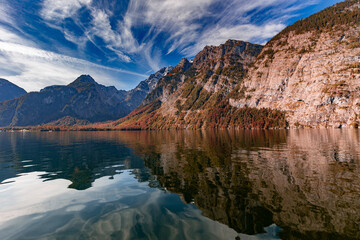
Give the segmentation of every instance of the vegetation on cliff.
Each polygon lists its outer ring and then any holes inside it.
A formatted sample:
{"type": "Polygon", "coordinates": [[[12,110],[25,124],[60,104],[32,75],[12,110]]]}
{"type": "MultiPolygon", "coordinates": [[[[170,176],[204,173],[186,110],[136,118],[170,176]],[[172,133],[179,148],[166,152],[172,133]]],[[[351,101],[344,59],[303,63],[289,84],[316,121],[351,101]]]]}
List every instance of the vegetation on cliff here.
{"type": "Polygon", "coordinates": [[[343,27],[347,28],[358,25],[360,21],[360,4],[358,0],[346,0],[346,1],[338,3],[331,7],[327,8],[304,19],[302,19],[287,27],[272,39],[270,43],[274,41],[291,32],[295,32],[295,34],[301,34],[307,32],[316,31],[323,32],[328,31],[332,31],[334,27],[341,27],[344,31],[343,27]]]}

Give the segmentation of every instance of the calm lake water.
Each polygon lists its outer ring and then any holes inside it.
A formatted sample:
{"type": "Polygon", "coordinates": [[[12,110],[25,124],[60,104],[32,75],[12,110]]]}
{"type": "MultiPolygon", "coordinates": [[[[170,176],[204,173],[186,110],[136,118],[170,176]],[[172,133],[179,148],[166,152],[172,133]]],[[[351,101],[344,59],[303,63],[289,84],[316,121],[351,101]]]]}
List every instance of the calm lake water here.
{"type": "Polygon", "coordinates": [[[0,239],[182,239],[342,239],[360,239],[360,130],[335,130],[248,131],[229,131],[97,132],[84,132],[0,133],[0,239]]]}

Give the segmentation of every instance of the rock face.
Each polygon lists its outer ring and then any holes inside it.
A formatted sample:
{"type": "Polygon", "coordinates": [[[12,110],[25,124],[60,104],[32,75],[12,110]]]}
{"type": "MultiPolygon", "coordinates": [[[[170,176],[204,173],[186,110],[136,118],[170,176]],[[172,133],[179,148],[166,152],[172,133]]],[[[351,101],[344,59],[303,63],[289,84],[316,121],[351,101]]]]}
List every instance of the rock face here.
{"type": "Polygon", "coordinates": [[[358,117],[360,113],[360,33],[359,16],[360,10],[358,1],[345,1],[314,15],[287,28],[267,44],[239,89],[246,93],[239,97],[235,97],[229,100],[230,104],[235,107],[241,108],[246,106],[260,108],[271,108],[285,111],[290,126],[307,126],[326,127],[357,126],[360,120],[358,117]]]}
{"type": "Polygon", "coordinates": [[[134,108],[138,106],[148,93],[156,84],[159,78],[163,76],[168,72],[170,68],[165,68],[150,76],[150,78],[140,83],[138,87],[130,91],[118,90],[114,87],[107,87],[97,83],[91,76],[83,75],[67,86],[53,86],[47,87],[38,92],[32,92],[15,99],[0,103],[0,126],[25,126],[45,124],[56,125],[83,125],[89,123],[104,121],[113,120],[123,117],[130,113],[134,108]]]}
{"type": "Polygon", "coordinates": [[[26,91],[23,89],[5,79],[0,79],[0,102],[16,98],[26,94],[26,91]]]}

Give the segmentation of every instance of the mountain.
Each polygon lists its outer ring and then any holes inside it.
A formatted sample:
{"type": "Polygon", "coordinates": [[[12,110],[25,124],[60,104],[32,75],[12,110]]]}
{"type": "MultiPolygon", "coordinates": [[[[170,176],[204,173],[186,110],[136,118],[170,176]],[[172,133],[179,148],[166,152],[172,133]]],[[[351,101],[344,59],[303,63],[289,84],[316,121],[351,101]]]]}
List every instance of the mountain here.
{"type": "Polygon", "coordinates": [[[194,58],[193,62],[184,59],[165,77],[159,80],[157,87],[146,97],[142,104],[128,116],[109,125],[113,127],[125,129],[192,128],[208,127],[262,128],[307,127],[326,127],[359,126],[360,112],[360,3],[356,0],[349,0],[337,4],[288,27],[268,42],[264,47],[239,41],[230,40],[217,47],[206,47],[194,58]]]}
{"type": "Polygon", "coordinates": [[[262,50],[262,46],[241,41],[233,40],[229,40],[220,46],[207,46],[190,61],[184,58],[168,75],[160,79],[156,87],[144,100],[141,105],[128,116],[110,124],[111,127],[126,129],[191,128],[212,127],[234,125],[245,125],[245,122],[250,121],[254,122],[258,119],[251,119],[255,116],[262,119],[266,119],[270,115],[274,115],[273,125],[285,126],[282,113],[270,110],[240,109],[232,108],[228,103],[227,99],[242,80],[262,50]],[[246,116],[241,118],[239,115],[246,116]]]}
{"type": "Polygon", "coordinates": [[[149,91],[153,88],[159,78],[165,75],[170,68],[165,68],[154,74],[148,79],[140,83],[138,87],[130,91],[118,90],[114,87],[107,87],[97,83],[90,75],[83,75],[78,78],[67,86],[50,86],[43,89],[39,92],[31,92],[15,99],[0,103],[0,126],[30,126],[46,124],[51,125],[83,125],[91,123],[118,119],[127,115],[143,100],[149,91]]]}
{"type": "Polygon", "coordinates": [[[0,102],[16,98],[25,94],[26,94],[26,91],[23,89],[12,83],[7,80],[3,79],[0,78],[0,102]]]}

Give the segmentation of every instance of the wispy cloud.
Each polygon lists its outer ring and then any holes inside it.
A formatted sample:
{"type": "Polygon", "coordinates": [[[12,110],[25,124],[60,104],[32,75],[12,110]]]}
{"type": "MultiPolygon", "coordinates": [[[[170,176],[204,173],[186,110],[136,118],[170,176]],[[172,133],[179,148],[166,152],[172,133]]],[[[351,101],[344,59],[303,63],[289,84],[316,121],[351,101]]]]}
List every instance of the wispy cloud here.
{"type": "MultiPolygon", "coordinates": [[[[51,21],[57,20],[60,25],[62,20],[69,18],[77,19],[79,10],[86,7],[91,13],[91,26],[84,30],[87,37],[92,43],[100,48],[104,47],[117,55],[119,60],[124,62],[137,61],[141,58],[155,71],[157,67],[161,65],[161,58],[155,42],[162,44],[162,54],[168,54],[175,52],[189,56],[193,56],[206,45],[217,45],[230,38],[262,43],[283,29],[285,25],[286,20],[294,16],[294,12],[319,2],[319,0],[265,0],[231,0],[227,1],[217,0],[129,0],[126,11],[120,16],[116,16],[110,6],[109,2],[100,6],[91,0],[44,0],[42,14],[44,19],[51,21]],[[105,46],[97,46],[95,39],[100,38],[105,42],[105,46]],[[146,31],[142,38],[137,36],[137,31],[146,31]]],[[[74,42],[74,36],[70,36],[65,30],[67,38],[74,42]]],[[[112,6],[118,2],[112,2],[112,6]]]]}
{"type": "Polygon", "coordinates": [[[125,49],[129,52],[134,52],[134,49],[136,49],[136,41],[131,34],[127,34],[127,31],[124,27],[122,35],[113,30],[110,22],[109,15],[105,11],[93,8],[92,11],[93,20],[92,21],[92,28],[90,29],[90,33],[100,37],[104,40],[107,45],[106,47],[116,53],[121,60],[125,62],[131,62],[131,58],[125,54],[118,48],[125,49]]]}
{"type": "Polygon", "coordinates": [[[6,9],[8,9],[5,4],[6,3],[2,3],[1,1],[0,8],[0,22],[8,23],[10,22],[11,24],[11,18],[8,14],[8,10],[6,9]]]}
{"type": "Polygon", "coordinates": [[[48,20],[59,21],[73,16],[76,15],[77,11],[83,7],[88,6],[92,3],[92,0],[44,0],[43,3],[43,7],[41,11],[41,15],[46,19],[48,20]]]}
{"type": "Polygon", "coordinates": [[[169,54],[175,50],[188,56],[193,56],[206,45],[217,45],[225,41],[230,38],[259,43],[263,43],[284,28],[286,20],[294,15],[289,14],[313,4],[319,2],[319,0],[309,0],[305,1],[293,0],[255,0],[251,1],[245,0],[232,0],[228,1],[216,0],[184,0],[180,1],[176,0],[130,0],[129,6],[122,22],[127,24],[127,30],[149,26],[147,37],[139,44],[140,48],[145,45],[149,41],[159,40],[158,36],[166,35],[165,47],[165,53],[169,54]],[[267,20],[264,22],[255,22],[254,15],[261,13],[261,17],[267,20]]]}

